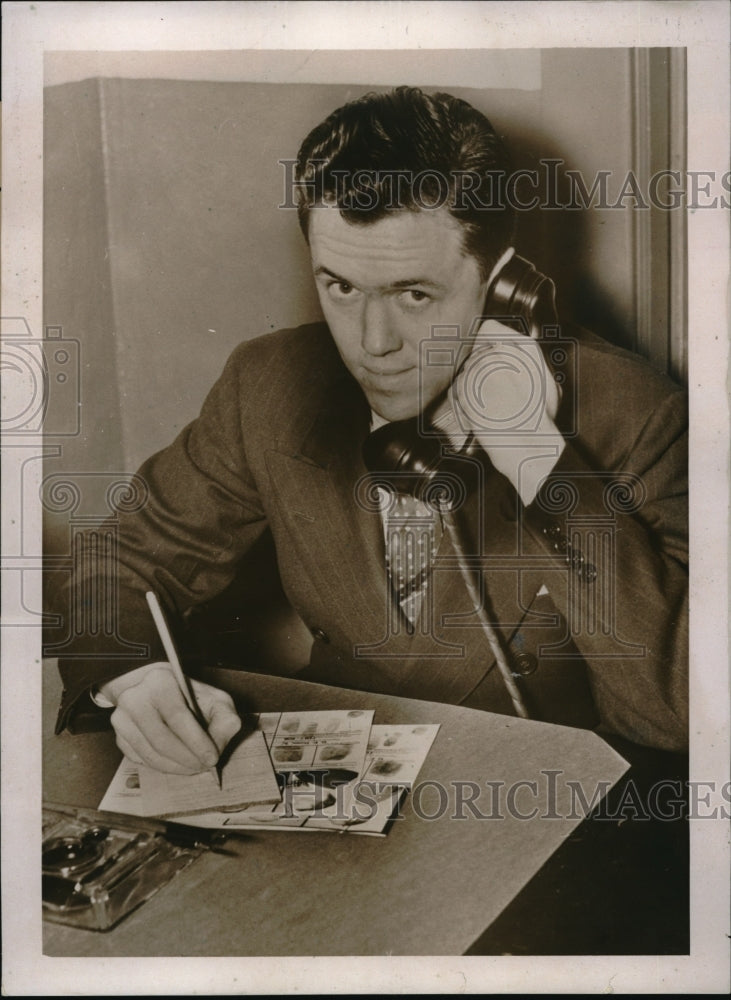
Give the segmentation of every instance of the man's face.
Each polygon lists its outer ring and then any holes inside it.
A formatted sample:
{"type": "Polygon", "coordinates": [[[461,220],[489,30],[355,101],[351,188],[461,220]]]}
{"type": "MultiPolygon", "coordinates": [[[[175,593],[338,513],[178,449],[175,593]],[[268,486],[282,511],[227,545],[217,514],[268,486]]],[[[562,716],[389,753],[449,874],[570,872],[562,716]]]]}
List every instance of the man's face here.
{"type": "Polygon", "coordinates": [[[309,239],[314,275],[323,312],[344,364],[362,387],[372,409],[388,422],[413,417],[433,402],[448,388],[454,373],[448,364],[425,365],[420,373],[421,343],[449,348],[455,355],[458,344],[454,336],[436,342],[431,332],[434,327],[458,328],[463,341],[483,311],[487,283],[481,280],[476,259],[463,254],[461,228],[444,207],[430,211],[401,211],[369,224],[357,225],[347,222],[336,208],[322,205],[309,211],[309,239]]]}

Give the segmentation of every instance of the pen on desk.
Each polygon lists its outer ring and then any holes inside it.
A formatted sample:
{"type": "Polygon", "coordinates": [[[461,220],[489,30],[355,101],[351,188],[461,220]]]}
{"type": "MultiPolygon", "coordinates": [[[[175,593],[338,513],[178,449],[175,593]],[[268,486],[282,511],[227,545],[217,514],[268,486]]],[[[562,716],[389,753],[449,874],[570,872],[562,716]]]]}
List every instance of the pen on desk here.
{"type": "MultiPolygon", "coordinates": [[[[181,692],[190,710],[203,730],[208,731],[208,723],[199,706],[190,680],[183,671],[174,643],[157,596],[153,591],[148,591],[145,596],[167,657],[181,692]]],[[[222,772],[220,764],[216,764],[211,770],[215,771],[216,776],[219,787],[222,788],[222,772]]]]}

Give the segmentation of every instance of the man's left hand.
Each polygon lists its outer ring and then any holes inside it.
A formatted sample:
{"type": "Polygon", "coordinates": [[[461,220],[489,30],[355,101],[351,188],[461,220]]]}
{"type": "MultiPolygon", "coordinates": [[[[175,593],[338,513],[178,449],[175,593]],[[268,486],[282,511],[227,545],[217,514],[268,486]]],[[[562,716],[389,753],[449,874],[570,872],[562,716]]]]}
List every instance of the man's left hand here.
{"type": "Polygon", "coordinates": [[[432,416],[433,424],[446,432],[455,443],[462,443],[471,432],[489,456],[496,469],[508,478],[527,506],[532,502],[542,481],[553,469],[565,446],[565,442],[554,421],[560,401],[560,390],[547,364],[537,341],[494,320],[483,323],[475,337],[471,352],[452,384],[445,399],[432,416]]]}

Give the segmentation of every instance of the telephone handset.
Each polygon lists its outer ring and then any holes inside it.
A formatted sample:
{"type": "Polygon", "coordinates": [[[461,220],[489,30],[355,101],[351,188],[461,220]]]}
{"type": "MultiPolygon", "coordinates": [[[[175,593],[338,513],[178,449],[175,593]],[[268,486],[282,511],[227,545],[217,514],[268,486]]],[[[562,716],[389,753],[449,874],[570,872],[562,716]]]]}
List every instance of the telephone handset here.
{"type": "Polygon", "coordinates": [[[427,435],[420,431],[421,417],[415,417],[405,420],[392,422],[381,426],[369,435],[363,446],[363,457],[366,468],[386,486],[396,492],[405,493],[422,498],[439,474],[443,474],[455,460],[444,451],[441,439],[435,435],[427,435]]]}

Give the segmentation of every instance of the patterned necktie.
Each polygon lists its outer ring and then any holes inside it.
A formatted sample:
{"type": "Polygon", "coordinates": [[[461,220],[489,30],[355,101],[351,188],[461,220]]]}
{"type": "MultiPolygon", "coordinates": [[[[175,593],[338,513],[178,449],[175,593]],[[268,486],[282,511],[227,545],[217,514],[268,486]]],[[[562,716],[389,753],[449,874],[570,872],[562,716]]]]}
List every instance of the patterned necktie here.
{"type": "MultiPolygon", "coordinates": [[[[432,569],[443,532],[440,514],[409,494],[392,494],[380,489],[386,546],[386,564],[395,600],[407,622],[407,631],[412,634],[421,614],[424,598],[430,582],[432,569]]],[[[428,629],[429,621],[423,621],[423,627],[428,629]]]]}

